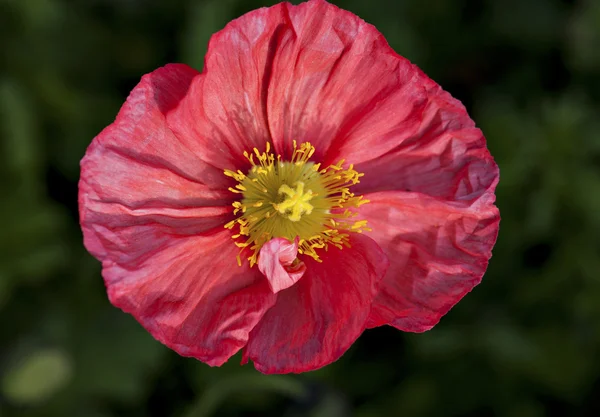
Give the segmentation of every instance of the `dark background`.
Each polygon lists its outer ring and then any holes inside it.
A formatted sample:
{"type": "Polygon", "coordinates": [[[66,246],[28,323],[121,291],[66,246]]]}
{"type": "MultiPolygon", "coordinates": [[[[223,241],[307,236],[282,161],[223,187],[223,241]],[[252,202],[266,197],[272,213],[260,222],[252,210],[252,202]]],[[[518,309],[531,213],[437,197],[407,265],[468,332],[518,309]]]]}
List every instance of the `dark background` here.
{"type": "Polygon", "coordinates": [[[407,334],[386,327],[367,331],[341,360],[318,371],[300,375],[262,376],[249,365],[240,367],[238,355],[222,368],[211,368],[195,360],[182,358],[155,341],[132,318],[109,305],[100,275],[100,265],[83,248],[76,207],[79,162],[92,138],[113,120],[121,104],[142,75],[168,62],[183,62],[201,69],[208,37],[233,18],[249,10],[273,2],[249,0],[0,0],[0,416],[87,417],[303,416],[316,417],[434,416],[487,417],[600,416],[600,0],[351,0],[335,2],[375,25],[393,46],[464,103],[485,134],[502,173],[497,195],[502,218],[500,234],[485,280],[433,330],[424,334],[407,334]]]}

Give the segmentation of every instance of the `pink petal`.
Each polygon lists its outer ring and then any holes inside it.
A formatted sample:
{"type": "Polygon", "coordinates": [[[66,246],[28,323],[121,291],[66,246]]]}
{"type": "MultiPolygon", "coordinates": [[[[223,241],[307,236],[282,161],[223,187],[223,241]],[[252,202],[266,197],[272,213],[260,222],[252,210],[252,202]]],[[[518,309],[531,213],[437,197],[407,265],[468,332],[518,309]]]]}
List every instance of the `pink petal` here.
{"type": "Polygon", "coordinates": [[[231,22],[210,40],[203,76],[195,79],[183,104],[169,115],[169,124],[179,137],[193,137],[199,142],[209,159],[217,165],[245,169],[240,154],[255,147],[262,150],[266,141],[272,141],[277,152],[290,157],[292,140],[309,141],[316,146],[315,160],[326,163],[345,157],[357,162],[374,158],[394,148],[398,142],[417,133],[427,100],[426,87],[435,84],[407,60],[397,55],[377,30],[356,16],[324,1],[314,0],[295,6],[285,3],[252,11],[231,22]]]}
{"type": "Polygon", "coordinates": [[[131,94],[114,122],[95,138],[82,161],[79,200],[81,222],[86,248],[103,263],[103,274],[111,302],[134,316],[159,340],[183,355],[193,356],[212,365],[221,364],[247,343],[248,333],[276,299],[258,270],[238,267],[235,261],[238,249],[231,240],[231,232],[223,229],[223,224],[232,217],[231,208],[232,195],[227,190],[230,181],[205,158],[193,139],[176,137],[166,124],[165,114],[178,106],[193,79],[199,75],[196,71],[184,65],[169,65],[145,76],[131,94]]]}
{"type": "Polygon", "coordinates": [[[408,137],[389,137],[396,145],[394,149],[376,158],[362,158],[363,163],[356,163],[356,169],[365,175],[354,189],[358,193],[369,193],[388,190],[413,191],[448,200],[473,200],[494,189],[498,180],[498,169],[487,149],[485,139],[480,130],[475,127],[462,104],[436,85],[428,87],[428,100],[418,132],[414,132],[408,137]]]}
{"type": "Polygon", "coordinates": [[[258,268],[265,276],[273,293],[276,293],[293,285],[303,276],[306,270],[306,265],[301,261],[295,265],[292,263],[296,260],[298,251],[298,237],[291,244],[286,238],[275,238],[264,244],[261,249],[258,264],[258,268]]]}
{"type": "Polygon", "coordinates": [[[231,216],[231,194],[226,189],[226,176],[198,157],[192,144],[179,141],[166,126],[164,112],[176,106],[197,72],[184,65],[168,65],[145,76],[132,92],[113,123],[101,132],[90,145],[81,163],[81,177],[79,185],[79,199],[80,217],[86,247],[95,257],[104,258],[113,250],[122,254],[131,253],[133,258],[167,244],[174,235],[196,235],[222,226],[231,216]]]}
{"type": "Polygon", "coordinates": [[[225,230],[209,236],[183,237],[173,238],[170,244],[153,250],[150,257],[135,258],[129,253],[119,254],[114,252],[103,259],[103,273],[110,300],[114,305],[133,315],[154,337],[181,355],[194,357],[212,366],[221,365],[247,343],[250,331],[275,301],[276,297],[270,290],[263,276],[256,268],[238,267],[234,259],[239,249],[232,243],[229,231],[225,230]]]}
{"type": "Polygon", "coordinates": [[[179,107],[169,114],[168,121],[170,126],[180,138],[194,138],[202,149],[205,156],[217,166],[246,171],[247,165],[243,156],[244,151],[251,151],[256,147],[262,152],[271,138],[267,125],[265,104],[272,57],[272,37],[280,21],[271,18],[272,10],[281,6],[268,9],[259,9],[231,22],[221,31],[212,36],[205,59],[205,66],[202,76],[195,79],[190,88],[190,92],[179,107]]]}
{"type": "Polygon", "coordinates": [[[470,202],[447,202],[417,193],[401,192],[383,192],[366,195],[371,202],[361,207],[360,212],[369,222],[369,226],[374,230],[368,234],[379,243],[390,260],[390,266],[374,302],[368,327],[390,324],[403,331],[422,332],[431,328],[465,295],[480,282],[485,271],[498,233],[499,213],[494,204],[493,190],[470,202]]]}
{"type": "Polygon", "coordinates": [[[304,258],[307,268],[305,275],[294,285],[278,293],[277,303],[268,311],[251,333],[249,342],[244,351],[244,362],[251,359],[258,370],[264,373],[302,372],[316,369],[337,360],[351,345],[364,330],[373,298],[376,293],[378,285],[388,266],[386,257],[376,243],[365,235],[352,234],[351,239],[351,248],[336,249],[332,248],[322,254],[322,264],[308,257],[304,258]]]}
{"type": "Polygon", "coordinates": [[[324,1],[310,1],[296,7],[284,6],[282,12],[282,25],[275,42],[277,49],[273,57],[273,69],[269,85],[267,108],[269,127],[275,143],[289,148],[291,140],[309,141],[317,147],[316,158],[325,164],[344,158],[355,163],[381,155],[418,130],[422,113],[427,99],[425,85],[433,82],[406,59],[395,53],[378,30],[355,15],[324,1]]]}

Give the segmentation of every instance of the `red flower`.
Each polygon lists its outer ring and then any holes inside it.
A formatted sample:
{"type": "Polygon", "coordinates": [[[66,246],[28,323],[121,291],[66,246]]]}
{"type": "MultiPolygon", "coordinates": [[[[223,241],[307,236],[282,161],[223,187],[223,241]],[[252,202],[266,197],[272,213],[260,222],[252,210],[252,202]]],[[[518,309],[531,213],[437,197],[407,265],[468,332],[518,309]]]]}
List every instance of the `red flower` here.
{"type": "Polygon", "coordinates": [[[481,134],[461,104],[409,62],[395,53],[377,30],[354,15],[320,0],[295,6],[282,4],[249,12],[212,37],[202,73],[182,64],[167,65],[145,76],[130,95],[116,119],[93,140],[82,162],[79,201],[85,246],[103,264],[103,275],[111,303],[132,314],[153,336],[182,355],[194,357],[211,365],[220,365],[239,350],[262,372],[298,372],[316,369],[338,359],[366,328],[389,324],[403,331],[427,331],[482,279],[498,232],[499,214],[493,203],[498,171],[481,134]]]}

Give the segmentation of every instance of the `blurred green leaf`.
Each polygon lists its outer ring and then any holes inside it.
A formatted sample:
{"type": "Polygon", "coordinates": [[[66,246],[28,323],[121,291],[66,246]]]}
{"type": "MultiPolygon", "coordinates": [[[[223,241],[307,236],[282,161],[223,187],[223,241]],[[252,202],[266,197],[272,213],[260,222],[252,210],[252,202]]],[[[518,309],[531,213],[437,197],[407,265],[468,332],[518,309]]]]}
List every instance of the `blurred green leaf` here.
{"type": "Polygon", "coordinates": [[[12,402],[20,404],[36,404],[48,399],[68,384],[72,376],[72,362],[69,356],[64,351],[56,349],[48,349],[46,350],[38,350],[10,365],[8,371],[2,376],[2,392],[5,397],[12,402]]]}

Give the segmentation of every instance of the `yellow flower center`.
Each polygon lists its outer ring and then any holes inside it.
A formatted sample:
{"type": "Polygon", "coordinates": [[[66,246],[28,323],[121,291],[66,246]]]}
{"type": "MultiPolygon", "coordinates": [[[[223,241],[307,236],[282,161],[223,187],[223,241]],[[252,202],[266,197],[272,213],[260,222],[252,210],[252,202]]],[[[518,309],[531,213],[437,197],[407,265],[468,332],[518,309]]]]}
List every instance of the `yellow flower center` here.
{"type": "Polygon", "coordinates": [[[280,154],[276,157],[270,150],[270,144],[267,143],[265,152],[261,153],[254,147],[253,153],[244,152],[244,156],[248,159],[252,166],[247,173],[224,170],[226,175],[238,181],[237,185],[229,190],[242,196],[241,200],[233,202],[234,214],[240,216],[224,226],[229,229],[239,228],[233,236],[236,245],[242,249],[237,262],[241,266],[241,254],[246,251],[251,266],[257,263],[261,247],[272,238],[282,237],[291,241],[299,237],[299,253],[310,256],[320,262],[317,250],[327,250],[329,245],[339,248],[350,246],[348,233],[369,231],[366,221],[352,221],[357,214],[354,209],[369,201],[360,196],[356,196],[348,190],[352,185],[357,184],[363,175],[353,169],[353,165],[343,168],[344,160],[320,170],[320,164],[309,161],[316,149],[308,142],[299,145],[293,141],[294,151],[290,161],[282,161],[280,154]]]}

